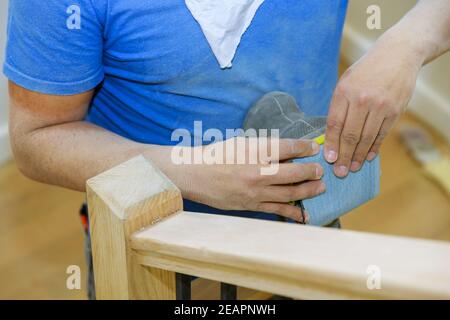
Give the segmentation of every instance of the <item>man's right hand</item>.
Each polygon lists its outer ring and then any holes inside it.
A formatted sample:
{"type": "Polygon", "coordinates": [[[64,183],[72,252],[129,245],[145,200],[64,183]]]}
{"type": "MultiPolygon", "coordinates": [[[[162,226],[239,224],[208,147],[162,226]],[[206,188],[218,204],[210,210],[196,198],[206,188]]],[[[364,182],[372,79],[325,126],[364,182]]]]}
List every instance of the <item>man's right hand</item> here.
{"type": "MultiPolygon", "coordinates": [[[[306,140],[279,139],[279,152],[269,152],[271,160],[258,157],[256,164],[228,164],[220,164],[180,165],[185,174],[177,175],[183,179],[176,182],[182,191],[185,198],[223,210],[245,210],[272,213],[302,222],[301,209],[295,206],[289,205],[289,202],[313,197],[325,192],[325,184],[320,180],[323,174],[323,168],[317,163],[300,164],[287,162],[291,159],[316,155],[320,149],[316,142],[306,140]],[[268,166],[278,164],[278,170],[272,174],[262,174],[268,166]]],[[[262,153],[255,148],[249,148],[249,143],[255,143],[258,138],[235,138],[220,142],[222,150],[227,150],[226,144],[238,144],[238,140],[246,139],[245,147],[246,159],[251,159],[254,152],[262,153]]],[[[204,152],[213,146],[204,147],[204,152]]]]}

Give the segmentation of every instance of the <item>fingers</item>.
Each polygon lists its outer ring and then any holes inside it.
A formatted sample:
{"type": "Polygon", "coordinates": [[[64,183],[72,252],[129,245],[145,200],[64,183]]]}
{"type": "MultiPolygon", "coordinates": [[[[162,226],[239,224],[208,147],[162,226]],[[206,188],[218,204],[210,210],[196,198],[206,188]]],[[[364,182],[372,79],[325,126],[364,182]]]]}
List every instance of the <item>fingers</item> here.
{"type": "Polygon", "coordinates": [[[251,197],[253,203],[257,203],[256,211],[273,213],[304,223],[308,222],[303,220],[303,216],[300,208],[288,204],[289,202],[311,198],[316,196],[325,192],[326,188],[324,183],[320,179],[323,175],[323,168],[318,164],[306,164],[286,163],[279,166],[280,170],[278,174],[270,177],[270,185],[259,187],[256,191],[254,188],[251,197]],[[297,183],[301,181],[307,182],[297,183]]]}
{"type": "Polygon", "coordinates": [[[338,159],[338,155],[340,146],[340,137],[343,130],[348,108],[349,104],[347,100],[344,96],[337,92],[335,92],[331,103],[328,117],[327,121],[326,136],[324,148],[324,153],[326,161],[330,163],[334,163],[338,159]]]}
{"type": "MultiPolygon", "coordinates": [[[[262,137],[257,138],[253,137],[244,138],[242,137],[235,138],[226,140],[223,145],[219,145],[219,151],[223,152],[225,156],[225,161],[228,165],[233,163],[240,164],[250,163],[253,164],[266,164],[277,163],[296,158],[312,156],[318,154],[320,150],[320,146],[313,140],[295,139],[285,139],[262,137]]],[[[206,147],[207,153],[211,153],[210,147],[215,145],[213,144],[206,147]]]]}
{"type": "Polygon", "coordinates": [[[320,164],[316,163],[308,163],[304,164],[294,163],[284,163],[279,165],[279,168],[277,173],[273,175],[262,176],[265,185],[283,185],[288,184],[297,183],[309,180],[316,180],[320,179],[323,175],[324,171],[320,164]]]}
{"type": "Polygon", "coordinates": [[[301,209],[296,206],[291,205],[282,203],[275,203],[268,202],[264,203],[261,203],[258,208],[258,211],[267,213],[271,213],[279,215],[303,223],[307,223],[309,219],[306,213],[306,221],[303,220],[301,209]]]}
{"type": "Polygon", "coordinates": [[[354,104],[349,107],[343,130],[340,137],[339,154],[338,159],[334,166],[334,173],[339,177],[346,177],[349,171],[350,164],[357,146],[360,140],[364,126],[368,113],[368,109],[367,104],[364,98],[356,100],[358,101],[351,103],[354,104]]]}
{"type": "Polygon", "coordinates": [[[321,181],[311,181],[296,185],[288,186],[268,186],[262,191],[261,196],[264,202],[268,201],[271,202],[288,203],[294,201],[312,198],[325,192],[326,188],[324,183],[321,181]]]}
{"type": "Polygon", "coordinates": [[[375,141],[371,147],[369,152],[367,158],[368,161],[372,161],[376,157],[379,152],[379,150],[383,141],[386,137],[388,133],[392,128],[396,122],[396,118],[392,117],[393,118],[388,118],[384,119],[383,123],[375,140],[375,141]]]}
{"type": "Polygon", "coordinates": [[[279,150],[278,154],[271,152],[271,161],[281,161],[296,158],[312,156],[317,154],[320,150],[320,146],[315,142],[311,140],[289,139],[279,139],[279,150]]]}
{"type": "Polygon", "coordinates": [[[363,130],[361,138],[354,153],[350,168],[351,171],[354,172],[358,171],[368,156],[369,151],[374,143],[379,133],[384,120],[384,116],[377,113],[371,112],[368,116],[363,130]]]}

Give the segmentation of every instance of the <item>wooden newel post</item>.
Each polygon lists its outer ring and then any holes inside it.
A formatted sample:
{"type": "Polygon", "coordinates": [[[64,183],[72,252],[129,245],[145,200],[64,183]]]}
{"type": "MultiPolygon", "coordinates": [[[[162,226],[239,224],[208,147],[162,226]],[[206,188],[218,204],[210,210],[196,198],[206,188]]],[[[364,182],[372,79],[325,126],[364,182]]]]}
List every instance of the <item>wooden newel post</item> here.
{"type": "Polygon", "coordinates": [[[150,162],[141,155],[88,180],[87,185],[87,192],[96,290],[97,299],[175,299],[176,295],[175,286],[175,274],[168,271],[140,266],[129,244],[130,235],[143,228],[153,224],[170,215],[182,210],[182,200],[181,193],[173,183],[150,162]]]}

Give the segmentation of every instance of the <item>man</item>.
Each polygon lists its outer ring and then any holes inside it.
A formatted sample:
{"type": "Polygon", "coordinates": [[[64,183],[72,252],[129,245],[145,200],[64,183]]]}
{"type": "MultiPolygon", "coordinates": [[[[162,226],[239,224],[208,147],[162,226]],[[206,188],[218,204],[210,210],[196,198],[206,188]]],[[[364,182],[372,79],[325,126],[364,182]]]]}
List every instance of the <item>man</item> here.
{"type": "Polygon", "coordinates": [[[231,68],[223,69],[219,67],[202,30],[182,0],[96,0],[47,0],[10,0],[7,49],[4,71],[10,82],[11,111],[10,116],[11,141],[17,164],[24,174],[36,180],[84,192],[87,179],[140,153],[154,162],[181,190],[187,210],[213,212],[240,211],[242,215],[260,217],[260,213],[275,214],[301,221],[301,209],[287,203],[324,193],[326,187],[320,179],[324,170],[316,163],[291,163],[282,160],[310,156],[319,152],[318,145],[310,141],[280,140],[279,160],[283,161],[276,175],[261,176],[260,169],[265,163],[241,165],[175,165],[171,159],[172,131],[182,128],[193,132],[194,121],[202,121],[203,129],[214,128],[224,131],[241,127],[249,106],[269,91],[282,91],[292,94],[307,115],[323,116],[329,113],[325,149],[326,160],[335,164],[335,175],[344,177],[351,171],[358,171],[364,162],[375,157],[384,138],[404,109],[412,94],[420,67],[450,49],[450,3],[446,0],[422,0],[396,25],[385,33],[370,52],[347,71],[336,86],[340,42],[347,0],[267,0],[262,4],[242,39],[231,68]]]}
{"type": "MultiPolygon", "coordinates": [[[[73,1],[30,1],[12,0],[10,4],[8,42],[4,70],[9,79],[12,105],[10,125],[13,151],[20,169],[32,179],[83,191],[87,179],[138,154],[143,154],[154,162],[180,189],[186,201],[185,208],[194,211],[241,210],[273,213],[300,220],[300,209],[289,205],[290,201],[311,197],[323,192],[325,187],[319,179],[323,170],[316,164],[282,164],[276,176],[260,176],[260,165],[175,165],[171,160],[172,133],[176,129],[185,128],[193,133],[194,121],[202,121],[203,130],[216,128],[222,131],[241,127],[248,107],[267,92],[277,90],[292,93],[306,113],[326,115],[336,80],[340,39],[347,1],[264,1],[242,39],[231,68],[221,70],[200,27],[182,0],[146,1],[95,1],[83,0],[76,2],[79,9],[79,26],[67,24],[74,13],[73,1]],[[294,187],[291,183],[309,181],[294,187]]],[[[309,141],[292,141],[281,142],[280,151],[281,160],[312,155],[318,152],[318,146],[309,141]]]]}

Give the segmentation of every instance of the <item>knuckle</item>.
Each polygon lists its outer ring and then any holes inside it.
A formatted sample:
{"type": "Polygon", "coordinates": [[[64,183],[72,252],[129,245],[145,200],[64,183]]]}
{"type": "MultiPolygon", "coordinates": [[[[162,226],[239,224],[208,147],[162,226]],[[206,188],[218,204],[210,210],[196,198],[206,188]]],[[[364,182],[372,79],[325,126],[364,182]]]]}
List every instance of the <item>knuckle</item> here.
{"type": "Polygon", "coordinates": [[[369,93],[365,92],[362,92],[358,94],[356,101],[356,105],[362,107],[362,106],[366,106],[372,99],[372,97],[369,93]]]}
{"type": "Polygon", "coordinates": [[[311,142],[304,140],[295,140],[295,147],[296,153],[303,152],[307,152],[311,150],[312,149],[312,145],[311,142]]]}
{"type": "Polygon", "coordinates": [[[357,133],[353,132],[349,131],[351,132],[344,132],[342,136],[342,141],[348,145],[354,146],[359,143],[360,137],[357,133]]]}
{"type": "Polygon", "coordinates": [[[400,116],[403,112],[404,111],[398,108],[390,108],[390,111],[388,116],[392,118],[396,118],[400,116]]]}
{"type": "Polygon", "coordinates": [[[374,137],[371,135],[363,135],[360,140],[359,143],[362,145],[368,145],[372,144],[374,137]]]}
{"type": "Polygon", "coordinates": [[[290,177],[292,177],[292,179],[296,181],[300,181],[302,176],[302,167],[297,164],[293,164],[293,166],[289,168],[286,172],[286,175],[290,177]]]}
{"type": "Polygon", "coordinates": [[[344,80],[349,73],[350,75],[350,71],[348,69],[343,75],[341,79],[336,87],[335,94],[338,95],[345,96],[348,91],[348,86],[345,80],[344,80]]]}
{"type": "Polygon", "coordinates": [[[308,175],[309,169],[309,165],[303,164],[302,164],[295,173],[296,180],[299,182],[300,182],[306,179],[308,175]]]}
{"type": "Polygon", "coordinates": [[[292,175],[294,178],[296,182],[301,182],[305,180],[305,170],[303,166],[294,171],[292,175]]]}
{"type": "Polygon", "coordinates": [[[340,121],[334,118],[330,117],[327,122],[327,130],[336,131],[341,131],[343,127],[343,123],[340,121]]]}
{"type": "Polygon", "coordinates": [[[389,99],[380,97],[382,98],[377,98],[374,103],[375,108],[377,108],[379,110],[385,110],[390,104],[389,99]]]}
{"type": "Polygon", "coordinates": [[[293,155],[297,153],[302,147],[301,142],[300,144],[298,140],[289,139],[285,139],[285,145],[286,149],[288,152],[288,154],[293,155]]]}

